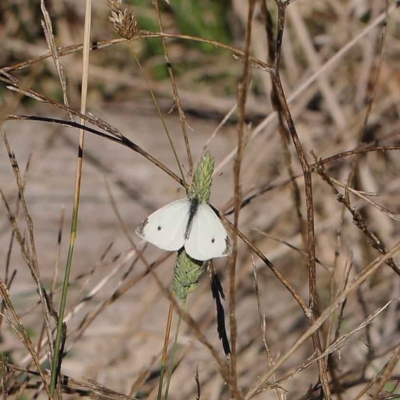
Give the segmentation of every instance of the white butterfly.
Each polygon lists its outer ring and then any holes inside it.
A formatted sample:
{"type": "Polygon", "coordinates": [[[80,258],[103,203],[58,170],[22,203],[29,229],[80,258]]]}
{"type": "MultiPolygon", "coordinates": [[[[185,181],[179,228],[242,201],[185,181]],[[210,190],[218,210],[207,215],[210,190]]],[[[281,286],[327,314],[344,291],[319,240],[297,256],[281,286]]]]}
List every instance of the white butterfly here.
{"type": "Polygon", "coordinates": [[[200,202],[196,199],[185,198],[171,202],[153,213],[149,216],[140,224],[136,230],[136,234],[150,243],[164,250],[171,251],[176,251],[184,247],[187,253],[191,258],[202,261],[208,260],[214,258],[226,256],[231,253],[231,241],[225,229],[220,220],[210,206],[206,203],[200,202]]]}

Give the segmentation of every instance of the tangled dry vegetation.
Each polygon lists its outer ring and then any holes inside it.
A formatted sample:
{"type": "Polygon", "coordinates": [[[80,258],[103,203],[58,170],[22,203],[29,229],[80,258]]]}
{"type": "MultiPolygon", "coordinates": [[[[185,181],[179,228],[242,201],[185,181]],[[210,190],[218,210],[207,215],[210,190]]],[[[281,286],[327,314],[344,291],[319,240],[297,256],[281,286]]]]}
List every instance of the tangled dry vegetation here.
{"type": "MultiPolygon", "coordinates": [[[[171,399],[365,399],[400,398],[399,274],[400,224],[399,190],[400,16],[396,1],[272,0],[224,2],[229,35],[193,37],[177,27],[177,14],[189,15],[192,2],[173,0],[127,8],[118,1],[96,2],[89,10],[90,1],[21,2],[9,0],[1,3],[0,29],[3,34],[0,75],[2,136],[1,162],[0,297],[1,398],[157,398],[164,362],[174,365],[168,394],[171,399]],[[133,233],[135,227],[149,212],[178,197],[174,191],[185,183],[206,147],[216,158],[212,201],[226,218],[234,244],[233,255],[210,263],[184,305],[170,293],[175,256],[144,245],[133,233]],[[181,177],[165,130],[167,125],[183,171],[181,177]],[[83,161],[77,147],[83,145],[83,130],[86,136],[83,161]],[[77,246],[72,259],[66,255],[73,245],[77,246]],[[183,319],[174,346],[178,318],[183,319]],[[141,25],[150,18],[155,29],[141,25]],[[172,314],[172,333],[167,329],[172,314]],[[71,263],[71,275],[64,275],[71,263]]],[[[203,19],[222,18],[204,10],[203,19]]]]}

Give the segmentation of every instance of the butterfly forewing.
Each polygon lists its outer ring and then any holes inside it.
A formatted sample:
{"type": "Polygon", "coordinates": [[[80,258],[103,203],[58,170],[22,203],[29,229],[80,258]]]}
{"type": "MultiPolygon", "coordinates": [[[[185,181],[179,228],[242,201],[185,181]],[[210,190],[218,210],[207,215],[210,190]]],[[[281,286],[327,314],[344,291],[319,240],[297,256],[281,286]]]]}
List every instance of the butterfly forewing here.
{"type": "Polygon", "coordinates": [[[136,233],[142,238],[152,244],[164,250],[171,251],[176,251],[183,247],[185,238],[185,234],[190,214],[190,207],[191,203],[189,199],[185,198],[170,203],[148,216],[139,226],[136,230],[136,233]]]}
{"type": "Polygon", "coordinates": [[[226,256],[231,253],[231,243],[223,224],[209,205],[205,203],[201,203],[198,207],[191,224],[188,237],[185,242],[185,249],[188,255],[194,259],[202,261],[214,258],[226,256]]]}

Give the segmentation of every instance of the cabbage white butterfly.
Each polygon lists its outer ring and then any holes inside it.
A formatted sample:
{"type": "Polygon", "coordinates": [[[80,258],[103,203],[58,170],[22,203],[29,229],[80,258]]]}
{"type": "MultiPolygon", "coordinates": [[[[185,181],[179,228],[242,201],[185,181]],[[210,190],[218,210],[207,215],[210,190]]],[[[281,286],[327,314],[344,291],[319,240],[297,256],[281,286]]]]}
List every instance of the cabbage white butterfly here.
{"type": "Polygon", "coordinates": [[[164,250],[171,251],[176,251],[183,247],[191,258],[202,261],[208,260],[214,258],[226,256],[231,253],[231,241],[222,223],[215,213],[209,205],[194,198],[185,198],[171,202],[153,213],[144,220],[135,231],[138,236],[152,244],[164,250]]]}

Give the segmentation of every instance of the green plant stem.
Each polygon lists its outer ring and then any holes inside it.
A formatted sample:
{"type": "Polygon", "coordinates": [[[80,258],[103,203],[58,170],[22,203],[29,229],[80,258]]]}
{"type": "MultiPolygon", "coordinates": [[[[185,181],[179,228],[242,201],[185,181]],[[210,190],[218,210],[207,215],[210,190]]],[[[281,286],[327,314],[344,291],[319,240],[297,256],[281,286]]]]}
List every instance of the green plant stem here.
{"type": "Polygon", "coordinates": [[[58,368],[60,347],[62,335],[63,320],[65,309],[68,289],[70,272],[71,271],[72,259],[73,252],[76,234],[71,230],[71,236],[66,267],[63,284],[60,306],[57,325],[57,332],[54,349],[54,355],[52,363],[51,372],[50,392],[53,396],[56,383],[57,373],[58,368]]]}
{"type": "Polygon", "coordinates": [[[161,364],[160,371],[159,388],[158,386],[157,400],[162,400],[162,392],[163,380],[165,369],[165,364],[163,361],[161,364]]]}
{"type": "MultiPolygon", "coordinates": [[[[60,348],[63,329],[63,323],[66,305],[68,288],[75,242],[77,233],[78,217],[83,161],[83,153],[85,134],[84,130],[80,128],[80,133],[78,151],[77,167],[74,194],[73,211],[72,217],[69,248],[64,278],[59,312],[57,324],[57,331],[55,344],[53,361],[51,367],[50,393],[53,396],[56,385],[60,359],[60,348]]],[[[81,101],[81,114],[85,115],[86,111],[87,97],[89,60],[90,48],[91,12],[91,0],[86,0],[85,9],[84,43],[83,48],[83,65],[82,78],[81,101]]],[[[82,126],[85,122],[81,117],[82,126]]]]}
{"type": "Polygon", "coordinates": [[[129,42],[129,47],[132,54],[145,80],[149,90],[150,95],[155,106],[161,122],[163,126],[169,141],[172,150],[179,169],[182,181],[185,187],[186,185],[185,174],[184,174],[181,163],[180,161],[175,147],[171,136],[160,109],[149,81],[145,72],[143,69],[139,60],[137,57],[132,45],[132,42],[129,42]]]}
{"type": "MultiPolygon", "coordinates": [[[[164,400],[167,400],[168,398],[169,389],[173,370],[174,366],[175,357],[177,349],[177,343],[179,332],[180,327],[182,319],[180,315],[179,314],[179,318],[177,324],[172,351],[171,356],[171,358],[168,369],[168,374],[166,388],[165,393],[164,400]]],[[[183,308],[186,304],[186,297],[182,302],[183,308]]]]}
{"type": "Polygon", "coordinates": [[[63,324],[69,283],[69,279],[71,268],[75,241],[77,232],[80,192],[82,176],[83,155],[84,139],[84,133],[82,130],[81,133],[79,143],[78,157],[76,177],[74,198],[70,237],[70,241],[66,267],[64,276],[62,293],[58,318],[57,325],[57,331],[54,352],[54,356],[52,364],[51,373],[50,391],[53,396],[56,384],[58,367],[60,357],[59,356],[61,340],[63,329],[63,324]]]}
{"type": "Polygon", "coordinates": [[[170,304],[167,321],[166,331],[165,333],[163,350],[161,362],[160,373],[159,385],[158,389],[157,400],[162,400],[162,391],[164,375],[167,357],[169,337],[170,335],[171,326],[173,313],[173,308],[172,304],[170,304]]]}

